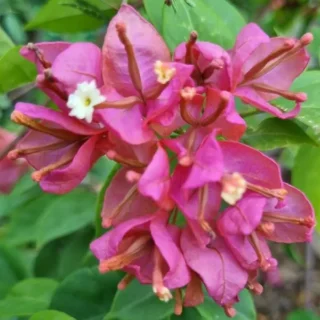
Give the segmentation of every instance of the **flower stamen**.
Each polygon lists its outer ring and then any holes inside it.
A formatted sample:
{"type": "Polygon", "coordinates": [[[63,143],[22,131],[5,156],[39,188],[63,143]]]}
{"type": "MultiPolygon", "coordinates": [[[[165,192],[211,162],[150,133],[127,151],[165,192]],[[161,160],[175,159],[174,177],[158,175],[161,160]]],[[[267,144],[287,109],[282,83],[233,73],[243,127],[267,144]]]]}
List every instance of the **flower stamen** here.
{"type": "Polygon", "coordinates": [[[124,276],[124,277],[118,284],[117,288],[119,289],[117,290],[125,290],[129,284],[133,281],[135,277],[132,275],[128,273],[124,276]]]}
{"type": "Polygon", "coordinates": [[[198,35],[196,31],[192,31],[190,34],[190,36],[188,42],[186,42],[186,52],[185,63],[187,64],[191,64],[193,63],[192,58],[192,51],[193,47],[197,41],[198,35]]]}
{"type": "Polygon", "coordinates": [[[270,198],[274,197],[280,200],[284,200],[288,192],[286,189],[271,189],[260,186],[247,182],[247,189],[251,190],[258,193],[270,198]]]}
{"type": "Polygon", "coordinates": [[[253,248],[257,255],[260,266],[263,271],[267,271],[271,266],[269,262],[268,263],[262,251],[260,246],[260,242],[256,232],[253,232],[249,237],[250,242],[253,248]]]}
{"type": "Polygon", "coordinates": [[[45,167],[44,167],[37,171],[33,172],[31,176],[34,181],[39,182],[46,176],[51,172],[56,169],[60,168],[69,163],[74,159],[74,156],[79,147],[78,144],[75,144],[74,147],[59,160],[45,167]]]}
{"type": "Polygon", "coordinates": [[[202,76],[204,80],[206,80],[210,78],[216,70],[220,70],[224,67],[225,63],[223,59],[219,58],[214,58],[216,59],[213,59],[208,67],[203,71],[202,76]]]}
{"type": "Polygon", "coordinates": [[[161,301],[167,302],[173,298],[172,294],[168,288],[164,286],[163,272],[162,270],[164,266],[164,262],[161,254],[158,248],[156,246],[154,249],[154,267],[152,275],[153,291],[158,297],[161,301]]]}
{"type": "Polygon", "coordinates": [[[191,280],[188,284],[186,288],[185,296],[184,301],[184,306],[189,307],[193,307],[203,303],[204,301],[204,294],[202,288],[202,282],[200,278],[195,272],[191,271],[191,280]]]}
{"type": "Polygon", "coordinates": [[[244,76],[242,83],[252,80],[259,77],[262,73],[262,72],[268,63],[278,58],[289,51],[294,48],[296,42],[292,39],[288,39],[279,49],[272,52],[266,57],[251,68],[244,76]]]}
{"type": "Polygon", "coordinates": [[[113,220],[121,215],[124,207],[132,201],[136,195],[138,191],[137,187],[135,184],[127,193],[120,203],[116,206],[110,215],[107,216],[109,217],[103,217],[102,220],[102,224],[104,228],[108,228],[112,226],[113,222],[113,220]]]}
{"type": "Polygon", "coordinates": [[[95,109],[105,109],[109,108],[120,109],[127,109],[132,107],[135,105],[143,102],[139,97],[131,96],[130,97],[126,97],[120,100],[116,101],[106,101],[95,106],[95,109]]]}
{"type": "Polygon", "coordinates": [[[196,130],[192,130],[190,133],[190,136],[188,137],[187,146],[187,150],[186,154],[179,158],[179,164],[182,166],[188,167],[188,166],[192,165],[193,161],[193,159],[192,155],[195,142],[196,138],[196,130]]]}
{"type": "Polygon", "coordinates": [[[229,317],[231,318],[235,316],[236,315],[236,311],[235,308],[234,308],[230,305],[225,305],[223,306],[225,314],[229,317]]]}
{"type": "Polygon", "coordinates": [[[257,227],[257,231],[258,231],[264,235],[269,236],[271,236],[273,233],[275,229],[275,226],[273,222],[268,221],[264,221],[257,227]]]}
{"type": "Polygon", "coordinates": [[[220,96],[221,100],[217,109],[209,116],[202,120],[201,121],[201,126],[205,126],[210,125],[210,124],[215,122],[220,115],[225,111],[229,103],[230,99],[230,95],[228,92],[224,91],[223,90],[220,94],[220,96]]]}
{"type": "Polygon", "coordinates": [[[255,89],[262,92],[271,93],[279,95],[289,100],[291,100],[299,102],[303,102],[307,100],[307,96],[306,94],[302,92],[298,92],[296,93],[285,90],[281,90],[267,85],[265,84],[261,84],[255,83],[251,86],[255,89]]]}
{"type": "Polygon", "coordinates": [[[182,314],[183,310],[183,306],[182,293],[181,289],[176,289],[175,292],[175,301],[174,314],[179,316],[180,315],[182,314]]]}
{"type": "Polygon", "coordinates": [[[81,136],[77,135],[65,130],[61,129],[57,129],[48,127],[37,121],[30,118],[19,111],[15,110],[11,115],[11,120],[16,123],[22,125],[29,128],[30,129],[50,135],[60,139],[73,142],[78,140],[81,139],[81,136]]]}
{"type": "Polygon", "coordinates": [[[313,36],[311,33],[307,33],[301,37],[300,40],[296,41],[292,39],[288,39],[280,49],[275,51],[258,63],[247,72],[241,84],[244,84],[244,82],[250,81],[258,78],[273,69],[281,63],[291,57],[304,47],[310,44],[313,40],[313,36]]]}
{"type": "Polygon", "coordinates": [[[181,116],[184,121],[192,126],[197,126],[199,125],[199,121],[195,118],[193,116],[189,111],[188,108],[188,104],[194,97],[196,93],[195,89],[194,88],[186,87],[180,91],[181,98],[180,107],[180,112],[181,116]]]}
{"type": "Polygon", "coordinates": [[[129,73],[133,84],[136,90],[142,95],[142,82],[140,73],[133,46],[127,35],[126,26],[124,23],[117,23],[116,26],[117,33],[120,40],[124,46],[127,54],[128,62],[129,73]]]}
{"type": "Polygon", "coordinates": [[[8,154],[8,158],[12,160],[15,160],[21,157],[23,157],[27,155],[34,154],[40,152],[46,151],[55,150],[65,147],[70,144],[69,143],[69,142],[62,141],[64,142],[59,142],[47,145],[32,148],[20,149],[15,149],[9,152],[8,154]]]}
{"type": "Polygon", "coordinates": [[[138,161],[138,160],[126,158],[122,156],[114,150],[110,150],[106,152],[107,157],[110,159],[127,166],[138,168],[144,168],[146,165],[138,161]]]}
{"type": "Polygon", "coordinates": [[[273,223],[289,223],[297,225],[301,225],[310,228],[314,225],[314,220],[312,217],[302,218],[295,217],[291,217],[290,214],[286,215],[283,215],[270,212],[264,212],[262,220],[266,222],[273,223]]]}
{"type": "Polygon", "coordinates": [[[212,229],[209,224],[205,219],[205,210],[208,200],[208,185],[206,184],[205,186],[199,189],[199,204],[198,219],[199,223],[203,230],[209,234],[212,239],[216,236],[214,231],[212,229]]]}
{"type": "Polygon", "coordinates": [[[36,55],[39,61],[45,69],[51,67],[51,63],[46,60],[45,59],[45,58],[42,51],[33,43],[28,43],[26,47],[27,47],[28,50],[33,51],[36,55]]]}
{"type": "Polygon", "coordinates": [[[111,271],[119,270],[125,267],[132,262],[137,259],[143,256],[149,249],[148,242],[149,244],[151,239],[150,235],[144,235],[134,240],[125,251],[106,260],[100,262],[99,267],[99,272],[104,273],[111,271]]]}

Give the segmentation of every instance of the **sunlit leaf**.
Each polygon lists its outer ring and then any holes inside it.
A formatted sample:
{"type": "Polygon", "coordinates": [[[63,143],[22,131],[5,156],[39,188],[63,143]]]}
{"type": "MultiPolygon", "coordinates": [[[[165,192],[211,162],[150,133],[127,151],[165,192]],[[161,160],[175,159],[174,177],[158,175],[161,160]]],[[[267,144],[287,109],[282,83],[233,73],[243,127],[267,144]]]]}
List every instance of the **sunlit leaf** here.
{"type": "Polygon", "coordinates": [[[283,120],[275,118],[271,118],[263,121],[255,131],[251,130],[247,132],[243,139],[245,143],[246,143],[258,149],[263,150],[269,150],[277,148],[281,148],[296,145],[306,144],[317,145],[305,132],[302,128],[297,125],[294,121],[288,120],[283,120]]]}

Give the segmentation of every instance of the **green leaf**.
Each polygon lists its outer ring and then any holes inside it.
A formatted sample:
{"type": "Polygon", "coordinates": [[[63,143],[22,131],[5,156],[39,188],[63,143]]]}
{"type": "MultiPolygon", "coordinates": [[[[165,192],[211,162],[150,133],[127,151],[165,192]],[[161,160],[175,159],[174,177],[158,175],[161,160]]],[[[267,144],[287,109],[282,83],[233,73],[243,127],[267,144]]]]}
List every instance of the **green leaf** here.
{"type": "Polygon", "coordinates": [[[300,309],[293,311],[287,316],[287,320],[320,320],[320,317],[316,315],[316,314],[309,310],[303,310],[301,309],[299,310],[300,309]]]}
{"type": "MultiPolygon", "coordinates": [[[[195,313],[188,311],[191,309],[187,309],[185,312],[187,313],[187,317],[183,317],[183,319],[198,320],[209,320],[213,319],[220,320],[226,320],[231,319],[225,315],[223,308],[215,303],[210,297],[206,295],[204,303],[200,305],[195,308],[198,313],[198,317],[195,317],[195,313]],[[192,314],[195,318],[190,318],[192,314]]],[[[243,290],[240,294],[240,302],[235,305],[237,312],[236,316],[232,319],[237,320],[255,320],[257,318],[253,300],[250,294],[247,290],[243,290]]]]}
{"type": "Polygon", "coordinates": [[[79,230],[88,225],[94,218],[93,214],[96,196],[87,189],[81,189],[79,188],[65,195],[60,196],[47,207],[41,217],[38,221],[36,226],[37,232],[37,242],[38,246],[42,246],[50,241],[79,230]]]}
{"type": "Polygon", "coordinates": [[[47,310],[45,311],[41,311],[33,315],[29,320],[76,320],[76,319],[64,313],[57,311],[51,310],[47,310]]]}
{"type": "Polygon", "coordinates": [[[145,9],[148,17],[153,25],[156,27],[159,32],[161,32],[162,28],[163,15],[164,5],[164,1],[144,0],[143,3],[145,9]]]}
{"type": "Polygon", "coordinates": [[[304,265],[304,259],[302,255],[297,248],[296,244],[282,244],[282,246],[283,250],[290,259],[298,264],[302,266],[304,265]]]}
{"type": "MultiPolygon", "coordinates": [[[[180,319],[187,320],[212,320],[213,318],[219,320],[226,320],[230,319],[226,316],[222,307],[218,305],[206,294],[204,303],[194,308],[185,308],[181,317],[173,315],[174,309],[174,301],[172,300],[168,303],[161,302],[153,293],[151,286],[146,285],[142,285],[135,280],[123,291],[118,291],[115,297],[109,313],[105,316],[104,320],[138,320],[142,319],[149,320],[168,320],[166,319],[176,320],[180,319]]],[[[237,314],[234,318],[236,320],[256,320],[256,313],[253,301],[250,294],[246,289],[240,293],[240,302],[236,304],[237,314]]]]}
{"type": "Polygon", "coordinates": [[[101,216],[101,212],[103,208],[105,193],[111,182],[113,178],[122,166],[118,164],[115,164],[110,172],[107,177],[100,191],[97,199],[96,210],[95,224],[96,234],[96,238],[97,238],[102,235],[103,231],[102,226],[101,216]]]}
{"type": "Polygon", "coordinates": [[[233,319],[242,319],[253,320],[257,319],[257,316],[254,301],[252,297],[252,296],[248,290],[244,290],[239,294],[240,302],[235,305],[235,307],[237,311],[237,316],[233,319]]]}
{"type": "Polygon", "coordinates": [[[299,148],[299,146],[296,146],[292,147],[283,149],[278,159],[278,163],[285,169],[287,169],[291,171],[294,165],[295,158],[298,152],[299,148]]]}
{"type": "Polygon", "coordinates": [[[16,249],[2,245],[0,248],[0,271],[1,269],[0,276],[0,299],[6,296],[9,290],[14,284],[23,279],[26,275],[26,271],[22,260],[20,257],[19,253],[16,249]]]}
{"type": "Polygon", "coordinates": [[[275,118],[270,118],[263,121],[259,126],[257,130],[253,131],[251,130],[247,132],[243,139],[245,143],[246,143],[258,149],[263,150],[269,150],[277,148],[282,148],[294,145],[308,144],[317,145],[305,132],[302,128],[293,121],[289,120],[283,120],[275,118]]]}
{"type": "Polygon", "coordinates": [[[34,278],[25,280],[15,285],[10,291],[6,299],[0,301],[0,317],[25,316],[31,315],[39,311],[46,309],[50,303],[51,297],[53,293],[57,286],[57,282],[51,279],[34,278]]]}
{"type": "Polygon", "coordinates": [[[215,12],[223,21],[228,27],[233,37],[233,40],[235,40],[240,30],[246,25],[246,21],[239,11],[237,10],[235,6],[231,5],[228,0],[204,0],[205,3],[212,8],[215,12]]]}
{"type": "Polygon", "coordinates": [[[205,0],[197,0],[193,6],[188,5],[184,0],[177,0],[175,3],[175,10],[171,7],[165,6],[163,18],[163,35],[170,49],[174,50],[176,46],[182,42],[187,41],[191,32],[195,30],[199,36],[199,40],[213,42],[227,48],[231,47],[234,41],[232,33],[228,26],[220,16],[216,12],[213,7],[208,5],[205,0]]]}
{"type": "Polygon", "coordinates": [[[55,200],[58,197],[56,195],[41,193],[35,198],[32,198],[28,201],[22,205],[15,209],[11,211],[10,219],[9,223],[4,226],[4,232],[2,239],[6,244],[14,246],[22,245],[28,243],[32,242],[36,242],[37,238],[37,223],[43,214],[45,209],[49,206],[51,202],[55,200]]]}
{"type": "Polygon", "coordinates": [[[98,18],[83,12],[76,7],[68,6],[62,4],[76,4],[76,1],[60,0],[51,0],[45,4],[34,18],[27,24],[26,29],[29,30],[39,29],[61,33],[73,33],[94,30],[102,26],[115,14],[115,10],[110,8],[105,2],[96,0],[88,2],[92,6],[96,6],[98,10],[101,10],[101,14],[103,18],[98,18]]]}
{"type": "MultiPolygon", "coordinates": [[[[320,148],[308,146],[302,146],[299,151],[296,158],[294,167],[292,173],[292,180],[293,184],[304,192],[312,203],[316,213],[317,221],[319,221],[320,217],[320,187],[319,183],[320,171],[320,148]]],[[[318,231],[320,231],[320,227],[317,223],[316,227],[318,231]]]]}
{"type": "Polygon", "coordinates": [[[111,305],[113,297],[117,289],[117,284],[120,279],[119,274],[115,272],[108,273],[103,275],[98,272],[97,268],[84,268],[73,273],[62,282],[56,291],[53,297],[50,308],[64,312],[72,316],[78,320],[102,320],[104,316],[108,311],[111,305]]]}
{"type": "MultiPolygon", "coordinates": [[[[320,109],[319,98],[320,76],[320,71],[307,71],[297,78],[292,86],[291,90],[298,92],[303,92],[307,93],[308,97],[307,101],[302,103],[302,110],[295,119],[297,119],[308,127],[310,132],[319,143],[320,141],[320,109]]],[[[286,111],[291,110],[294,102],[283,99],[278,99],[274,101],[280,108],[286,111]]]]}
{"type": "Polygon", "coordinates": [[[36,69],[34,65],[30,62],[21,57],[19,53],[21,47],[17,46],[18,47],[14,47],[8,51],[0,58],[0,79],[2,79],[0,83],[0,93],[5,93],[17,88],[25,84],[35,81],[36,75],[36,69]]]}
{"type": "Polygon", "coordinates": [[[314,40],[312,42],[308,47],[308,51],[312,54],[313,57],[317,59],[317,62],[319,65],[320,61],[320,55],[319,57],[320,51],[320,27],[318,26],[313,26],[310,31],[313,35],[314,36],[314,40]]]}
{"type": "Polygon", "coordinates": [[[0,26],[0,57],[4,55],[7,51],[13,47],[14,47],[14,45],[10,38],[4,31],[0,26]]]}
{"type": "Polygon", "coordinates": [[[75,270],[83,265],[83,260],[89,249],[89,245],[93,237],[93,229],[88,227],[83,230],[78,231],[65,237],[58,239],[47,244],[42,248],[35,260],[34,269],[35,276],[40,277],[48,277],[58,279],[63,279],[75,270]]]}
{"type": "Polygon", "coordinates": [[[168,318],[173,312],[174,304],[173,300],[167,303],[162,302],[155,296],[150,285],[141,285],[138,281],[134,280],[125,290],[118,291],[115,297],[111,308],[109,312],[105,317],[104,320],[138,320],[142,319],[147,320],[163,320],[168,318]]]}
{"type": "Polygon", "coordinates": [[[14,188],[9,195],[0,195],[0,217],[2,217],[12,213],[13,211],[17,210],[23,206],[24,206],[29,202],[35,199],[43,193],[40,188],[34,181],[33,182],[29,173],[25,174],[17,183],[14,188]]]}

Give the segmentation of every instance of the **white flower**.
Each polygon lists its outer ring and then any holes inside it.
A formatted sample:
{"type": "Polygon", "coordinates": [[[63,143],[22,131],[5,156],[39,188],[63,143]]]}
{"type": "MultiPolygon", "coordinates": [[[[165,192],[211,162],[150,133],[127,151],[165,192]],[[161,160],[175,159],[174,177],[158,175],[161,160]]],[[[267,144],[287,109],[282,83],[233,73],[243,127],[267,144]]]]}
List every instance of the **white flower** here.
{"type": "Polygon", "coordinates": [[[85,119],[89,123],[93,122],[92,121],[94,109],[95,106],[105,101],[106,99],[100,92],[96,85],[96,83],[94,80],[90,82],[83,82],[77,85],[77,89],[73,93],[69,95],[67,103],[67,107],[71,109],[69,115],[77,118],[82,120],[85,119]]]}

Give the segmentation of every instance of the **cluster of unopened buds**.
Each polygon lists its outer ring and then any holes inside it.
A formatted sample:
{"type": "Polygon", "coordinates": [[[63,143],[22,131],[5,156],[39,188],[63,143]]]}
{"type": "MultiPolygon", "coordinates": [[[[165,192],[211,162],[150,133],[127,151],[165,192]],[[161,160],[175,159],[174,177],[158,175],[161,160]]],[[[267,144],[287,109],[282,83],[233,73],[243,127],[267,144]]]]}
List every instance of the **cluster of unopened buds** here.
{"type": "Polygon", "coordinates": [[[114,176],[106,192],[102,216],[103,228],[113,228],[91,244],[91,249],[99,261],[100,273],[123,269],[127,274],[119,284],[119,289],[124,289],[134,277],[144,284],[151,284],[155,294],[162,302],[175,298],[175,314],[181,314],[183,308],[201,304],[204,299],[202,283],[211,297],[232,317],[236,312],[233,306],[238,300],[238,294],[245,287],[259,295],[263,289],[257,280],[258,272],[273,272],[278,266],[268,247],[267,241],[286,243],[310,241],[315,222],[313,209],[302,192],[283,182],[278,164],[260,152],[239,142],[246,129],[246,124],[235,108],[235,99],[282,119],[296,117],[306,97],[305,93],[288,91],[292,82],[307,66],[310,57],[304,48],[312,41],[312,34],[305,34],[301,39],[283,38],[270,38],[256,24],[249,24],[241,30],[232,49],[227,51],[215,44],[198,41],[196,32],[192,32],[188,41],[179,45],[172,56],[159,33],[130,6],[124,4],[109,24],[102,50],[92,43],[68,43],[62,42],[30,44],[21,49],[21,54],[38,66],[37,84],[57,106],[57,110],[27,103],[18,103],[12,115],[13,121],[29,128],[29,132],[9,154],[10,159],[25,158],[36,171],[31,175],[46,192],[62,194],[70,191],[80,183],[98,158],[106,156],[123,166],[114,176]],[[288,113],[268,102],[278,97],[291,100],[294,107],[288,113]]]}

